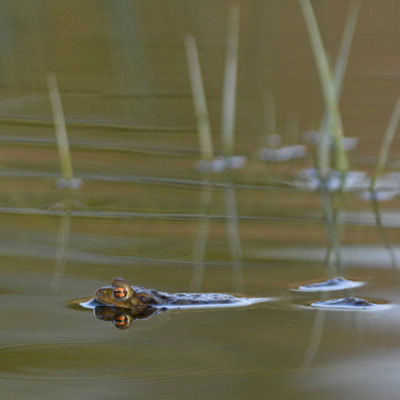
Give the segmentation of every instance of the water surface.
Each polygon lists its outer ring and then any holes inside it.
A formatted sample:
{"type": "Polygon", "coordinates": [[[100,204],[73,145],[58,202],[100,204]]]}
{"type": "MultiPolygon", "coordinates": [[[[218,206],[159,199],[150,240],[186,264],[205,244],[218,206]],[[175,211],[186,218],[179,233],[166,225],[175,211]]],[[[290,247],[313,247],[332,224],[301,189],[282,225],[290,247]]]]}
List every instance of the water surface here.
{"type": "MultiPolygon", "coordinates": [[[[244,169],[207,176],[195,169],[199,156],[195,117],[182,37],[191,31],[198,43],[216,153],[220,152],[221,99],[226,39],[227,1],[141,1],[19,2],[3,0],[0,76],[0,259],[1,271],[0,386],[3,399],[101,399],[138,397],[145,399],[292,399],[395,398],[399,390],[396,372],[399,343],[399,197],[375,205],[360,196],[362,188],[344,194],[300,189],[293,184],[299,171],[313,166],[313,149],[302,133],[319,127],[324,109],[314,62],[298,3],[292,0],[240,1],[240,37],[235,154],[248,157],[244,169]],[[88,312],[67,307],[70,300],[92,295],[96,289],[107,284],[116,275],[135,284],[168,292],[217,292],[278,299],[273,302],[238,308],[176,310],[135,322],[129,330],[119,330],[88,312]],[[45,78],[48,71],[56,72],[66,118],[75,175],[84,181],[81,190],[72,192],[56,189],[60,168],[45,78]],[[261,162],[257,156],[266,143],[265,95],[270,92],[275,100],[277,131],[282,137],[282,146],[307,145],[307,157],[283,162],[261,162]],[[318,301],[349,296],[382,300],[392,306],[381,310],[347,312],[300,307],[318,301]],[[293,293],[292,288],[341,276],[366,284],[334,293],[293,293]],[[299,129],[294,133],[287,126],[297,119],[299,129]]],[[[352,171],[372,172],[382,136],[400,90],[398,50],[400,3],[363,0],[340,103],[346,136],[359,138],[358,146],[349,153],[352,171]]],[[[313,2],[327,50],[334,57],[338,49],[349,0],[313,2]]],[[[399,144],[395,138],[386,172],[398,172],[399,144]]]]}

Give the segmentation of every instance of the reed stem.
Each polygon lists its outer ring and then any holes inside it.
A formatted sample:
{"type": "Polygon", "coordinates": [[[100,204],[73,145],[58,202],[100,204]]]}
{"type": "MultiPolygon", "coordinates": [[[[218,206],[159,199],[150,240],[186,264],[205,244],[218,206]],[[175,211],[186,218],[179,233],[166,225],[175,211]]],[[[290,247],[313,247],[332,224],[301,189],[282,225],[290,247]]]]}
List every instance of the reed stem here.
{"type": "MultiPolygon", "coordinates": [[[[351,46],[358,17],[360,6],[360,0],[352,0],[349,8],[339,50],[338,53],[333,75],[336,98],[336,102],[339,103],[349,56],[351,46]]],[[[319,163],[319,168],[323,173],[320,175],[324,176],[329,168],[329,154],[330,144],[329,123],[330,113],[326,110],[324,114],[324,117],[322,125],[322,136],[319,145],[319,155],[318,159],[319,163]]]]}
{"type": "Polygon", "coordinates": [[[61,99],[57,83],[56,77],[54,73],[48,73],[47,78],[47,83],[55,127],[55,130],[60,160],[62,174],[64,179],[70,182],[73,178],[73,174],[71,158],[65,120],[62,107],[61,99]]]}
{"type": "Polygon", "coordinates": [[[210,125],[205,94],[196,41],[192,35],[189,34],[184,37],[184,43],[186,51],[190,78],[193,96],[194,105],[197,121],[197,126],[199,141],[201,158],[207,161],[211,161],[214,157],[210,125]]]}
{"type": "Polygon", "coordinates": [[[360,7],[360,0],[352,0],[350,4],[348,12],[340,46],[337,57],[337,59],[334,70],[334,82],[336,94],[337,101],[339,101],[341,94],[345,74],[348,62],[349,55],[352,42],[357,21],[360,7]]]}
{"type": "MultiPolygon", "coordinates": [[[[343,174],[348,171],[348,160],[342,144],[343,130],[341,118],[337,102],[335,85],[333,79],[326,52],[324,48],[316,19],[310,0],[299,0],[309,35],[320,79],[325,105],[328,115],[328,130],[334,142],[335,148],[335,160],[336,168],[343,174]]],[[[320,155],[319,162],[323,163],[322,155],[320,155]]],[[[322,173],[326,174],[327,170],[324,167],[322,173]]],[[[323,167],[320,163],[319,168],[323,167]]]]}
{"type": "Polygon", "coordinates": [[[236,3],[230,6],[228,17],[227,44],[227,49],[224,80],[222,102],[222,119],[221,124],[223,154],[227,157],[231,157],[234,153],[234,135],[236,111],[236,94],[237,72],[239,37],[239,5],[236,3]]]}

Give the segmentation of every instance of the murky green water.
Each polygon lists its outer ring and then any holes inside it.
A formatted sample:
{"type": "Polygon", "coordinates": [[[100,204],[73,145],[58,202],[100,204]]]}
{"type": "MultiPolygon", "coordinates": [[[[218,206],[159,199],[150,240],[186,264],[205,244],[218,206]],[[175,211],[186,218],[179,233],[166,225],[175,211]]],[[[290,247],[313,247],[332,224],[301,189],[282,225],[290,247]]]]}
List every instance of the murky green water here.
{"type": "MultiPolygon", "coordinates": [[[[313,165],[313,148],[309,144],[306,158],[278,163],[259,161],[258,150],[266,144],[265,95],[274,94],[277,122],[283,145],[304,144],[303,132],[318,127],[324,111],[318,78],[298,2],[293,0],[241,1],[235,153],[249,158],[244,169],[206,176],[197,171],[198,143],[183,37],[189,31],[197,39],[216,152],[220,151],[221,98],[225,58],[227,1],[86,0],[77,2],[1,0],[0,43],[0,266],[1,273],[0,382],[2,399],[131,399],[319,399],[396,399],[398,383],[400,265],[398,196],[375,207],[360,197],[361,187],[344,195],[299,189],[292,184],[297,172],[313,165]],[[114,276],[122,276],[134,284],[165,291],[240,293],[250,297],[276,297],[276,301],[243,308],[169,311],[134,323],[130,329],[118,330],[110,323],[97,319],[91,311],[67,307],[70,300],[91,295],[96,289],[109,283],[114,276]],[[325,311],[301,306],[330,295],[290,291],[299,284],[325,279],[336,274],[368,283],[361,287],[333,294],[329,297],[355,296],[386,301],[393,307],[379,311],[325,311]],[[84,181],[80,191],[57,190],[56,182],[61,172],[45,78],[49,70],[56,73],[66,118],[75,175],[84,181]]],[[[400,3],[394,0],[362,2],[340,104],[346,136],[359,137],[359,145],[349,153],[352,170],[371,172],[400,87],[399,73],[400,3]]],[[[349,1],[313,1],[327,50],[334,60],[339,45],[349,1]]],[[[398,172],[399,141],[395,138],[386,172],[398,172]]]]}

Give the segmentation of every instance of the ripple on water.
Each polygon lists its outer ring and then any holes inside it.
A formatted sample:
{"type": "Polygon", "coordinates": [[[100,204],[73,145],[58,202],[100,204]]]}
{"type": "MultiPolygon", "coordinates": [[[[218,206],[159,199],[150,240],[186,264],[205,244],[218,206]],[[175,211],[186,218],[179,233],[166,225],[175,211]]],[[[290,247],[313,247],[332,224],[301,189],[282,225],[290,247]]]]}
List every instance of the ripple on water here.
{"type": "Polygon", "coordinates": [[[44,382],[72,384],[104,382],[115,383],[165,382],[191,380],[213,376],[228,376],[239,372],[235,354],[216,346],[201,345],[191,346],[174,343],[131,342],[127,343],[106,342],[98,341],[97,343],[77,342],[45,343],[30,343],[6,345],[0,347],[2,354],[0,361],[0,381],[2,385],[32,387],[41,386],[44,382]]]}

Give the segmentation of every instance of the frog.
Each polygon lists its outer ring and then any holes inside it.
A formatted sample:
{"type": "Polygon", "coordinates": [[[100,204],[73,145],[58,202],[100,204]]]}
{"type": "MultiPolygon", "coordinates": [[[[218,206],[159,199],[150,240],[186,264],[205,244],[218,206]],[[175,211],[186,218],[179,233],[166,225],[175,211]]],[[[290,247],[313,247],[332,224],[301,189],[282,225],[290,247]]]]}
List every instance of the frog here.
{"type": "Polygon", "coordinates": [[[122,278],[118,277],[113,279],[110,286],[106,286],[99,289],[94,293],[93,299],[100,304],[104,305],[130,309],[140,307],[165,307],[172,308],[188,306],[204,306],[229,305],[236,306],[251,304],[267,301],[270,298],[255,298],[251,299],[244,297],[239,297],[227,294],[217,293],[172,293],[159,291],[131,285],[122,278]]]}

